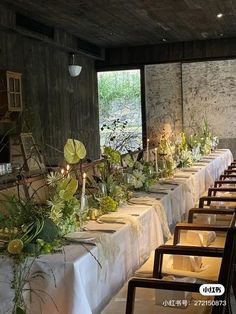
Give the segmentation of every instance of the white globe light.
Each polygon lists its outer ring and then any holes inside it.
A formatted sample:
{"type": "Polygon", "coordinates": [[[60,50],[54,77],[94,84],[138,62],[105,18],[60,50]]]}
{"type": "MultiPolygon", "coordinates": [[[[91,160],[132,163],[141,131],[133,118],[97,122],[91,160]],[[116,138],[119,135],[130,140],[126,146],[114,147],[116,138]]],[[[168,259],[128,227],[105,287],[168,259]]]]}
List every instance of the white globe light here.
{"type": "Polygon", "coordinates": [[[69,65],[68,70],[69,68],[69,72],[71,76],[71,77],[75,77],[79,75],[82,69],[82,67],[78,65],[69,65]]]}

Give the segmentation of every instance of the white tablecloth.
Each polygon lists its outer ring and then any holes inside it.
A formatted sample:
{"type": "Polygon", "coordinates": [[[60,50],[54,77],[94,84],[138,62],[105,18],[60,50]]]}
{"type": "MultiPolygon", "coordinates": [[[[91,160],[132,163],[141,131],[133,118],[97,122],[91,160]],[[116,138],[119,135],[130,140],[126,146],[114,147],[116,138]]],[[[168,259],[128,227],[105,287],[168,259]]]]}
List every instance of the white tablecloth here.
{"type": "MultiPolygon", "coordinates": [[[[232,161],[232,153],[228,150],[219,150],[206,157],[211,159],[205,159],[206,163],[197,164],[187,171],[179,171],[171,181],[178,183],[166,192],[140,195],[142,197],[149,196],[148,205],[131,204],[119,209],[119,215],[129,216],[136,220],[136,224],[139,228],[138,232],[133,224],[100,224],[90,221],[87,227],[91,229],[113,229],[117,231],[111,234],[103,233],[104,240],[97,246],[74,244],[66,246],[63,254],[44,255],[35,261],[33,271],[43,271],[45,279],[39,277],[32,282],[32,286],[39,297],[32,295],[32,303],[28,302],[28,314],[52,314],[56,313],[67,314],[82,314],[99,313],[109,300],[121,287],[124,283],[142,264],[147,258],[152,250],[163,243],[163,233],[167,232],[163,225],[163,210],[166,215],[166,225],[172,225],[181,220],[197,199],[204,192],[232,161]],[[102,263],[102,270],[98,264],[88,250],[102,263]]],[[[11,266],[7,258],[0,258],[0,313],[11,313],[10,308],[12,294],[10,289],[11,275],[11,266]]],[[[153,189],[163,188],[163,185],[157,184],[153,189]]]]}
{"type": "MultiPolygon", "coordinates": [[[[107,250],[106,254],[99,254],[98,246],[85,245],[100,261],[102,265],[102,270],[91,255],[87,252],[85,248],[78,244],[66,246],[64,254],[43,255],[35,261],[34,267],[34,271],[42,270],[47,274],[45,279],[38,278],[32,286],[42,291],[36,291],[44,301],[41,305],[43,314],[54,314],[58,313],[65,314],[69,313],[78,314],[100,313],[102,308],[109,300],[121,287],[124,283],[144,262],[148,257],[151,251],[163,243],[163,236],[160,221],[153,207],[142,205],[131,205],[123,207],[119,210],[119,214],[130,215],[137,220],[139,227],[139,233],[135,230],[134,226],[127,224],[100,224],[90,221],[87,227],[91,229],[110,229],[111,227],[117,231],[112,234],[103,234],[106,238],[106,246],[108,245],[112,254],[107,250]],[[56,279],[56,288],[54,285],[54,275],[56,279]],[[115,253],[115,258],[111,255],[115,253]],[[110,254],[110,260],[107,258],[110,254]]],[[[1,283],[0,298],[1,309],[2,313],[6,314],[10,304],[9,295],[10,271],[8,262],[3,258],[0,262],[0,279],[1,283]]],[[[29,314],[42,313],[39,304],[40,299],[33,295],[33,301],[29,307],[29,314]]],[[[102,253],[102,244],[100,250],[100,253],[102,253]]]]}
{"type": "MultiPolygon", "coordinates": [[[[191,168],[179,169],[176,171],[173,177],[162,180],[149,189],[151,193],[139,192],[135,193],[135,196],[140,198],[144,204],[146,202],[154,205],[158,212],[158,204],[165,209],[166,216],[166,220],[168,224],[165,228],[172,227],[177,223],[187,217],[189,209],[193,208],[194,206],[198,206],[199,199],[202,195],[214,182],[219,177],[232,161],[233,157],[231,151],[227,149],[220,149],[209,155],[202,158],[200,162],[194,164],[191,168]]],[[[167,236],[167,232],[163,229],[164,236],[167,236]]]]}

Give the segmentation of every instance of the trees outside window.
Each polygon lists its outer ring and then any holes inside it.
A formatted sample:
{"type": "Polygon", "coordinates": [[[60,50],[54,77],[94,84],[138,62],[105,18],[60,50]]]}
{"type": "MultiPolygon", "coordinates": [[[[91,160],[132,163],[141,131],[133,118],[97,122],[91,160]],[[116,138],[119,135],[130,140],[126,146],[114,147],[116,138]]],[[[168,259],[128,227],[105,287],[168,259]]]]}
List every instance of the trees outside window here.
{"type": "Polygon", "coordinates": [[[98,72],[99,115],[100,127],[100,142],[101,146],[109,146],[120,151],[122,153],[124,153],[142,148],[142,127],[141,104],[140,70],[127,70],[123,71],[118,71],[98,72]]]}

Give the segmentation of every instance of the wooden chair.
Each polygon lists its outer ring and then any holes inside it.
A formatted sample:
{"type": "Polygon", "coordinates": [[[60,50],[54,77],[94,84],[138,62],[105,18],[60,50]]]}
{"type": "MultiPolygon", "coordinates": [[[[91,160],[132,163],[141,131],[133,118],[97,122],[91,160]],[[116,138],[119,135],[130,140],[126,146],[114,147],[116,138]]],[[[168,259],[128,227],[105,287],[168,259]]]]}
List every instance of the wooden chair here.
{"type": "Polygon", "coordinates": [[[234,162],[232,165],[232,162],[230,166],[228,166],[228,170],[232,169],[236,169],[236,164],[234,162]]]}
{"type": "Polygon", "coordinates": [[[227,175],[229,175],[236,174],[236,168],[232,169],[224,170],[224,174],[227,175]]]}
{"type": "MultiPolygon", "coordinates": [[[[198,292],[201,285],[200,283],[191,283],[172,281],[166,281],[162,280],[162,263],[164,254],[188,255],[207,256],[217,258],[221,257],[222,259],[219,275],[217,283],[222,284],[225,288],[224,294],[220,296],[216,296],[214,302],[219,301],[218,306],[212,306],[212,314],[221,314],[236,313],[232,309],[232,307],[230,295],[231,287],[233,288],[233,296],[236,297],[236,230],[235,225],[228,228],[225,246],[224,248],[194,247],[188,246],[171,246],[163,245],[156,249],[153,274],[153,278],[133,278],[129,281],[126,308],[126,314],[133,314],[134,310],[135,296],[136,288],[159,289],[181,291],[198,292]],[[225,301],[226,305],[222,306],[225,301]]],[[[156,314],[165,314],[165,309],[164,307],[156,314]]],[[[173,314],[177,312],[173,307],[173,314]]]]}
{"type": "Polygon", "coordinates": [[[236,174],[222,174],[221,176],[220,174],[219,180],[236,180],[236,174]]]}
{"type": "Polygon", "coordinates": [[[214,202],[218,202],[231,203],[235,203],[235,206],[233,207],[236,207],[236,197],[224,196],[204,196],[199,199],[199,208],[203,208],[205,205],[210,206],[211,203],[214,202]]]}
{"type": "MultiPolygon", "coordinates": [[[[219,187],[227,185],[230,186],[234,187],[235,186],[236,188],[236,180],[216,180],[214,183],[214,187],[219,187]]],[[[236,176],[235,177],[236,179],[236,176]]]]}
{"type": "Polygon", "coordinates": [[[208,196],[216,196],[217,192],[223,193],[221,192],[225,192],[234,193],[236,192],[236,187],[233,187],[226,186],[222,187],[218,187],[210,188],[208,190],[208,196]]]}
{"type": "Polygon", "coordinates": [[[188,231],[186,230],[202,231],[227,232],[229,228],[234,226],[235,222],[236,214],[236,209],[228,209],[198,208],[194,208],[189,211],[188,222],[186,223],[178,223],[175,227],[174,235],[173,240],[173,245],[177,245],[180,241],[180,234],[182,230],[188,231]],[[193,223],[193,218],[195,214],[203,214],[210,215],[208,214],[223,215],[230,215],[231,219],[229,225],[224,225],[198,224],[193,223]]]}
{"type": "Polygon", "coordinates": [[[235,213],[235,209],[231,208],[233,209],[212,208],[208,208],[209,207],[205,208],[193,208],[189,210],[188,217],[188,223],[193,223],[194,221],[194,216],[197,214],[201,214],[208,215],[209,213],[212,214],[223,215],[227,214],[231,215],[235,213]]]}

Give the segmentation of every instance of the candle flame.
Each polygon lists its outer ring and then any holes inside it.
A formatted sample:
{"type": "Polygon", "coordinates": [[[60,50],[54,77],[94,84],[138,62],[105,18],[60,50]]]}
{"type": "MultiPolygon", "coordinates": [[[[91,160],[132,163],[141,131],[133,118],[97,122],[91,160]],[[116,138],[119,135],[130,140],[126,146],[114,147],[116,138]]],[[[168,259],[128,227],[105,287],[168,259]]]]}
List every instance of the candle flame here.
{"type": "Polygon", "coordinates": [[[83,175],[83,179],[86,179],[86,173],[84,171],[83,175]]]}
{"type": "Polygon", "coordinates": [[[68,172],[70,169],[70,165],[67,164],[66,169],[68,172]]]}
{"type": "Polygon", "coordinates": [[[61,172],[62,176],[63,175],[65,171],[62,167],[61,172]]]}

